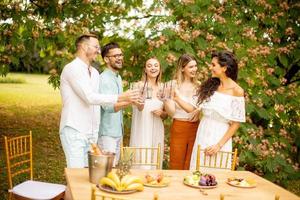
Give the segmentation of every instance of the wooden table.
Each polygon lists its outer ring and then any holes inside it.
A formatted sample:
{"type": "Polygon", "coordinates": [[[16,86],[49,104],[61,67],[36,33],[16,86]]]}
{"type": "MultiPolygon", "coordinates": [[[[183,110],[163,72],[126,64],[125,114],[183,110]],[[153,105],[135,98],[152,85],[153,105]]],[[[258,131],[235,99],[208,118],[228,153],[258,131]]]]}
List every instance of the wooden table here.
{"type": "MultiPolygon", "coordinates": [[[[153,199],[154,194],[158,194],[159,200],[217,200],[220,198],[220,194],[224,194],[225,200],[275,200],[275,194],[280,195],[280,200],[300,200],[296,195],[276,185],[271,182],[248,171],[231,171],[217,170],[210,169],[202,172],[215,174],[218,183],[218,187],[213,189],[208,189],[205,191],[209,194],[205,196],[197,189],[189,187],[183,184],[183,177],[192,173],[186,170],[163,170],[163,172],[166,176],[170,176],[171,182],[168,187],[160,188],[145,187],[144,191],[131,194],[121,195],[123,197],[137,199],[153,199]],[[253,188],[239,188],[230,186],[225,181],[229,177],[254,178],[257,182],[257,187],[253,188]]],[[[72,194],[73,200],[90,200],[91,196],[91,188],[92,184],[89,181],[88,169],[74,169],[66,168],[65,173],[68,185],[72,194]]],[[[155,174],[155,171],[131,169],[131,173],[135,175],[145,175],[146,173],[155,174]]],[[[99,190],[100,193],[103,192],[99,190]]]]}

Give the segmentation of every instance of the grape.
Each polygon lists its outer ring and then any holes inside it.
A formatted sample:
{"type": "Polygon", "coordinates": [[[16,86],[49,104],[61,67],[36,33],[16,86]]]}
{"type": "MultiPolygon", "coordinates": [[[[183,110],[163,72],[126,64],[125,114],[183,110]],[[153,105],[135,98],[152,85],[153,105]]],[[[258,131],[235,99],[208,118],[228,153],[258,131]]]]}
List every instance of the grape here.
{"type": "Polygon", "coordinates": [[[202,179],[199,181],[199,185],[202,186],[206,186],[206,180],[202,179]]]}
{"type": "Polygon", "coordinates": [[[199,182],[199,185],[206,186],[213,186],[217,184],[216,180],[214,175],[208,174],[203,175],[205,176],[201,176],[201,178],[199,182]]]}

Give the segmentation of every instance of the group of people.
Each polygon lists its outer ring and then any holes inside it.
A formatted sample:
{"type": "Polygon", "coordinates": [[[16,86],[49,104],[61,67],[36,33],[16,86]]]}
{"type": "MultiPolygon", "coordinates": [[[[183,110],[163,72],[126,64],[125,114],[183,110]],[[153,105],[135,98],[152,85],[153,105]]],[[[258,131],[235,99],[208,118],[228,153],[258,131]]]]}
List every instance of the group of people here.
{"type": "MultiPolygon", "coordinates": [[[[181,55],[178,60],[174,79],[166,83],[161,83],[162,71],[159,60],[154,57],[147,59],[143,68],[141,80],[130,85],[130,89],[123,93],[122,79],[119,73],[123,66],[123,51],[117,43],[108,43],[101,49],[96,35],[86,34],[79,37],[76,41],[76,58],[64,67],[61,77],[61,83],[60,87],[63,105],[60,126],[60,137],[63,149],[66,157],[67,167],[80,168],[87,166],[87,153],[90,149],[90,144],[97,142],[101,150],[115,154],[115,162],[119,159],[123,133],[123,121],[122,108],[132,106],[132,118],[130,138],[130,146],[137,147],[155,147],[159,144],[164,145],[164,129],[163,120],[169,116],[173,119],[170,132],[170,169],[195,169],[196,164],[197,148],[199,144],[205,149],[205,153],[210,156],[216,156],[220,150],[232,151],[232,143],[231,139],[239,127],[239,123],[245,121],[245,106],[243,89],[236,83],[238,72],[237,60],[230,51],[212,52],[212,61],[210,66],[211,76],[208,80],[197,80],[197,62],[194,56],[187,54],[181,55]],[[106,65],[105,70],[99,75],[98,71],[90,65],[100,53],[106,65]]],[[[161,158],[163,158],[163,148],[161,148],[161,158]]]]}

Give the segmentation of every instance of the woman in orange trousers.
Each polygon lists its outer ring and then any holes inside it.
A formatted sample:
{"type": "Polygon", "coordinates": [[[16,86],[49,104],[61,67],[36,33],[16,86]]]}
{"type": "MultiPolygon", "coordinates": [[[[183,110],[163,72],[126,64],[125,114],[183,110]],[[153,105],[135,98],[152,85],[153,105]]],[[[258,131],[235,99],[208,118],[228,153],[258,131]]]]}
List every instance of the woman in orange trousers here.
{"type": "MultiPolygon", "coordinates": [[[[187,113],[178,105],[171,99],[169,99],[164,101],[165,110],[173,119],[170,136],[170,169],[189,169],[189,165],[192,151],[194,143],[199,122],[199,112],[200,111],[196,110],[192,113],[187,113]]],[[[195,58],[191,55],[187,54],[182,54],[178,61],[176,70],[175,79],[168,85],[175,86],[178,90],[182,98],[186,101],[192,104],[196,103],[197,99],[195,98],[196,90],[197,86],[198,86],[196,78],[197,68],[197,63],[195,58]]]]}

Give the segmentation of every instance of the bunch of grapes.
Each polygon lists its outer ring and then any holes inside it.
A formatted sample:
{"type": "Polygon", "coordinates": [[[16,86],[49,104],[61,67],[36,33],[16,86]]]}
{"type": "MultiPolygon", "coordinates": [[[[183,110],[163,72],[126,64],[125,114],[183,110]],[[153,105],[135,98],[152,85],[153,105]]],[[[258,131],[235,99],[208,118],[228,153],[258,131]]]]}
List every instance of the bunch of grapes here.
{"type": "Polygon", "coordinates": [[[215,186],[217,184],[215,176],[211,174],[206,174],[203,176],[201,176],[199,183],[200,186],[215,186]]]}
{"type": "Polygon", "coordinates": [[[217,184],[216,181],[215,176],[210,174],[207,175],[206,185],[209,186],[213,186],[217,184]]]}

